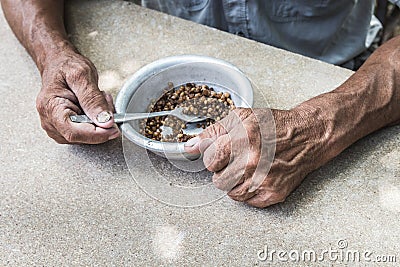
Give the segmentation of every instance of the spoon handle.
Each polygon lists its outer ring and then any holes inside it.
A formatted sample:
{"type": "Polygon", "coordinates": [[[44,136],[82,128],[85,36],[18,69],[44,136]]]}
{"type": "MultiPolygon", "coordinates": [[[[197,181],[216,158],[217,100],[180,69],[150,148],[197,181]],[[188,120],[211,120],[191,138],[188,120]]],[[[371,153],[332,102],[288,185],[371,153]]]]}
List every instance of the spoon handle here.
{"type": "MultiPolygon", "coordinates": [[[[142,113],[117,113],[113,114],[114,119],[115,123],[122,123],[128,121],[139,119],[143,119],[152,117],[163,116],[167,115],[171,113],[171,111],[160,111],[162,112],[142,113]]],[[[70,118],[72,122],[81,123],[93,123],[93,121],[86,115],[71,115],[70,118]]]]}
{"type": "Polygon", "coordinates": [[[161,112],[141,113],[115,113],[114,116],[114,121],[117,123],[121,123],[138,119],[142,119],[154,117],[169,115],[172,112],[170,111],[161,111],[161,112]]]}

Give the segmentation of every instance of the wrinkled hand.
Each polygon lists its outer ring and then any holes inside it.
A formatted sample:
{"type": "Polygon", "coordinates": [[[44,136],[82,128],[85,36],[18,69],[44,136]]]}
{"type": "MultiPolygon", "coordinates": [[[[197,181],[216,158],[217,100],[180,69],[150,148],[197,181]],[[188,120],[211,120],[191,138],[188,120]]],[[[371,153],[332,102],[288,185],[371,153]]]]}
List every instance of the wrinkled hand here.
{"type": "Polygon", "coordinates": [[[185,148],[188,153],[203,153],[203,161],[208,170],[214,172],[213,181],[217,188],[228,191],[228,195],[235,200],[244,202],[257,207],[265,207],[285,200],[288,195],[297,187],[308,173],[324,164],[327,160],[324,150],[327,140],[326,132],[323,121],[316,117],[311,116],[304,110],[299,109],[286,111],[285,110],[247,109],[239,108],[230,113],[226,118],[207,128],[196,138],[188,142],[185,148]]]}
{"type": "Polygon", "coordinates": [[[42,88],[36,100],[36,105],[40,116],[42,128],[47,132],[48,136],[52,138],[59,143],[80,143],[95,144],[102,143],[115,138],[119,136],[119,131],[112,117],[108,121],[104,121],[104,117],[110,117],[107,115],[112,115],[114,109],[112,97],[98,89],[98,75],[94,66],[88,59],[73,51],[64,51],[51,59],[42,72],[42,88]],[[86,123],[72,123],[69,117],[75,114],[87,114],[96,125],[86,123]]]}

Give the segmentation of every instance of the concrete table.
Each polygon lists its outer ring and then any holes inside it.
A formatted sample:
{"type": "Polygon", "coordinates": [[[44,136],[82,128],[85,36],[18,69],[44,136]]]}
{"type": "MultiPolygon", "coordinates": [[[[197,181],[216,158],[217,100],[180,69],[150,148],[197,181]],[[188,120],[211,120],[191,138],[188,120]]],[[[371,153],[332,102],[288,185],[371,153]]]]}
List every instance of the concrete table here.
{"type": "MultiPolygon", "coordinates": [[[[266,266],[270,264],[309,266],[350,264],[360,256],[359,265],[365,265],[368,260],[400,261],[400,213],[400,127],[396,126],[379,131],[359,141],[325,166],[309,175],[297,190],[283,203],[261,210],[231,200],[227,197],[196,208],[184,208],[166,204],[157,200],[157,196],[147,194],[138,181],[153,180],[156,173],[169,181],[165,191],[179,183],[196,185],[208,183],[212,174],[204,171],[199,174],[179,171],[164,159],[150,154],[151,165],[143,163],[144,150],[133,145],[121,145],[126,142],[121,139],[95,146],[83,145],[79,146],[59,145],[49,139],[41,128],[35,108],[35,98],[40,88],[40,78],[34,64],[14,36],[1,14],[0,31],[0,88],[2,103],[0,107],[1,134],[0,211],[0,265],[21,266],[35,265],[52,266],[119,266],[124,265],[135,266],[266,266]],[[126,162],[136,166],[129,171],[126,162]],[[314,253],[318,262],[310,262],[314,253]]],[[[100,88],[116,94],[125,80],[142,66],[162,57],[180,54],[196,54],[212,56],[231,62],[245,72],[257,86],[256,95],[256,106],[263,106],[262,98],[273,108],[289,108],[311,97],[333,89],[350,76],[352,72],[255,42],[140,7],[125,1],[71,1],[67,7],[68,32],[80,51],[94,62],[100,73],[100,88]]]]}

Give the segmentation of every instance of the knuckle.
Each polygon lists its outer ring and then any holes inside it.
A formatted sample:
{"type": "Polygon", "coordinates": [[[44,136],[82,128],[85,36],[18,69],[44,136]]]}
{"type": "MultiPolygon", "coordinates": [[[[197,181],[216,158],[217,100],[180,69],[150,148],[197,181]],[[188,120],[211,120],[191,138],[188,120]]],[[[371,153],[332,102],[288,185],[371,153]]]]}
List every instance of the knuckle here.
{"type": "Polygon", "coordinates": [[[285,194],[281,192],[272,192],[270,197],[271,203],[275,204],[276,203],[284,202],[286,198],[286,194],[285,194]]]}
{"type": "Polygon", "coordinates": [[[252,171],[256,170],[257,166],[258,166],[258,162],[257,162],[250,160],[247,164],[246,169],[250,170],[254,170],[252,171]]]}
{"type": "Polygon", "coordinates": [[[53,138],[52,139],[56,141],[54,142],[57,142],[59,144],[68,144],[68,143],[65,139],[57,138],[53,138]]]}
{"type": "Polygon", "coordinates": [[[249,156],[247,164],[247,168],[246,169],[254,170],[258,167],[259,163],[259,157],[260,156],[256,155],[253,154],[249,156]]]}
{"type": "Polygon", "coordinates": [[[213,178],[213,183],[216,188],[222,190],[224,190],[226,186],[225,187],[225,183],[223,179],[221,178],[213,178]]]}
{"type": "Polygon", "coordinates": [[[94,91],[86,90],[82,95],[80,102],[85,105],[86,108],[90,109],[100,106],[98,105],[103,105],[108,107],[108,105],[105,105],[105,101],[104,96],[100,93],[94,91]]]}
{"type": "Polygon", "coordinates": [[[97,84],[98,78],[97,70],[95,68],[92,64],[89,64],[89,62],[82,61],[80,62],[76,62],[71,65],[65,70],[67,83],[73,86],[74,87],[85,88],[89,85],[95,83],[97,84]]]}
{"type": "Polygon", "coordinates": [[[38,95],[35,102],[37,111],[40,113],[43,113],[44,109],[45,110],[49,100],[47,98],[43,92],[42,90],[38,95]]]}
{"type": "Polygon", "coordinates": [[[261,135],[259,127],[257,121],[256,123],[252,123],[246,124],[245,128],[246,130],[246,134],[249,142],[252,144],[258,143],[261,138],[261,135]]]}
{"type": "Polygon", "coordinates": [[[247,194],[248,187],[243,186],[239,186],[239,188],[232,190],[228,192],[228,196],[232,199],[238,201],[244,201],[245,198],[247,194]]]}
{"type": "Polygon", "coordinates": [[[68,143],[65,139],[60,136],[56,135],[50,135],[48,134],[49,137],[53,139],[56,143],[61,144],[68,144],[68,143]]]}
{"type": "Polygon", "coordinates": [[[205,154],[203,158],[203,162],[206,168],[210,171],[214,171],[214,169],[212,165],[214,161],[214,159],[213,155],[207,154],[205,154]]]}
{"type": "Polygon", "coordinates": [[[236,177],[233,175],[228,174],[225,174],[221,175],[217,175],[219,176],[214,175],[213,178],[213,183],[215,187],[221,190],[225,191],[229,191],[237,185],[238,181],[237,177],[236,177]]]}
{"type": "Polygon", "coordinates": [[[231,110],[232,115],[236,116],[242,120],[243,120],[251,115],[253,112],[251,108],[237,108],[232,111],[231,110]]]}
{"type": "Polygon", "coordinates": [[[216,123],[209,126],[199,135],[202,138],[217,138],[227,133],[227,131],[225,128],[221,123],[222,122],[216,122],[216,123]]]}
{"type": "Polygon", "coordinates": [[[107,141],[108,140],[107,136],[102,136],[88,133],[88,132],[75,131],[69,128],[64,131],[62,135],[65,140],[69,143],[76,143],[95,144],[99,144],[107,141]]]}
{"type": "Polygon", "coordinates": [[[76,142],[80,139],[80,135],[77,131],[72,129],[71,127],[65,120],[59,119],[57,122],[56,126],[56,130],[67,142],[72,143],[76,142]]]}
{"type": "Polygon", "coordinates": [[[229,160],[230,155],[229,150],[225,146],[219,145],[215,145],[217,146],[212,146],[211,148],[207,149],[204,155],[203,161],[205,165],[210,171],[215,171],[219,168],[221,164],[224,164],[228,157],[229,160]]]}
{"type": "Polygon", "coordinates": [[[50,134],[53,132],[53,128],[49,125],[47,121],[41,121],[41,125],[42,129],[46,131],[46,132],[51,138],[50,134]]]}
{"type": "Polygon", "coordinates": [[[233,200],[238,201],[240,201],[240,194],[236,191],[232,192],[234,191],[229,191],[227,195],[233,200]]]}
{"type": "Polygon", "coordinates": [[[88,77],[91,73],[92,70],[91,69],[89,65],[85,64],[76,64],[76,66],[74,68],[72,73],[74,77],[75,78],[79,80],[83,78],[88,77]]]}
{"type": "Polygon", "coordinates": [[[215,187],[221,190],[223,190],[224,186],[226,182],[226,178],[224,173],[217,173],[219,174],[214,174],[212,178],[212,181],[215,187]]]}
{"type": "Polygon", "coordinates": [[[255,204],[256,207],[262,208],[275,204],[280,203],[285,201],[286,197],[286,195],[280,192],[279,192],[272,191],[265,194],[262,194],[260,198],[260,201],[257,201],[255,204]]]}
{"type": "Polygon", "coordinates": [[[273,204],[269,204],[266,202],[261,201],[257,202],[251,203],[251,205],[257,208],[265,208],[273,204]]]}
{"type": "Polygon", "coordinates": [[[213,124],[209,126],[199,135],[199,136],[204,139],[204,138],[208,138],[212,136],[215,136],[215,133],[219,132],[215,129],[219,126],[217,124],[213,124]]]}
{"type": "Polygon", "coordinates": [[[77,138],[77,134],[71,131],[67,131],[63,136],[66,141],[70,143],[77,142],[75,141],[79,138],[77,138]]]}
{"type": "Polygon", "coordinates": [[[41,94],[37,97],[36,102],[36,108],[39,114],[42,128],[47,132],[53,131],[54,117],[55,117],[56,109],[59,105],[55,99],[51,97],[47,97],[46,95],[42,94],[41,94]]]}
{"type": "Polygon", "coordinates": [[[92,62],[93,61],[91,61],[87,58],[83,56],[80,57],[84,65],[88,66],[90,70],[96,72],[97,74],[96,68],[92,62]]]}
{"type": "Polygon", "coordinates": [[[48,136],[59,144],[66,144],[67,142],[64,138],[60,136],[58,132],[55,132],[53,128],[48,126],[49,125],[43,125],[42,123],[42,127],[46,132],[46,133],[48,136]]]}

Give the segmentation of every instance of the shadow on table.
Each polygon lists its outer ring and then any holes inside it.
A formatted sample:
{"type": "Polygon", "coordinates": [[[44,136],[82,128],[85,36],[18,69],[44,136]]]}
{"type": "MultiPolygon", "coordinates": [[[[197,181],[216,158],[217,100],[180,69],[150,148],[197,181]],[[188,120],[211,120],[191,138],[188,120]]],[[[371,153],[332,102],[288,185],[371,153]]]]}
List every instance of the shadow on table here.
{"type": "Polygon", "coordinates": [[[117,138],[117,139],[109,141],[105,143],[96,145],[72,145],[68,148],[71,153],[71,157],[73,156],[77,157],[79,161],[83,164],[92,165],[112,173],[115,172],[127,171],[127,168],[123,153],[121,138],[117,138]]]}

